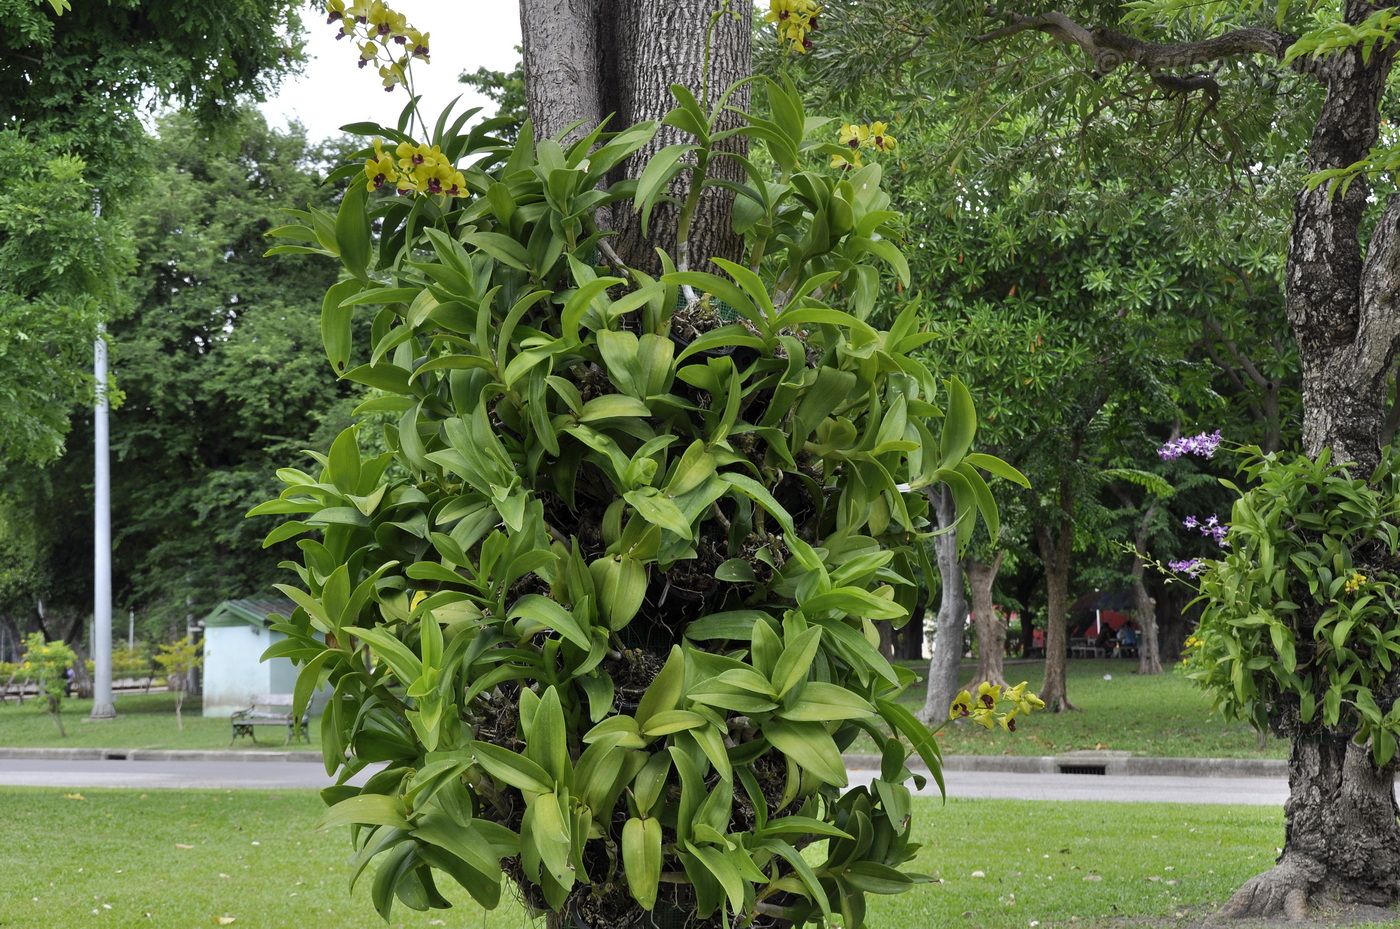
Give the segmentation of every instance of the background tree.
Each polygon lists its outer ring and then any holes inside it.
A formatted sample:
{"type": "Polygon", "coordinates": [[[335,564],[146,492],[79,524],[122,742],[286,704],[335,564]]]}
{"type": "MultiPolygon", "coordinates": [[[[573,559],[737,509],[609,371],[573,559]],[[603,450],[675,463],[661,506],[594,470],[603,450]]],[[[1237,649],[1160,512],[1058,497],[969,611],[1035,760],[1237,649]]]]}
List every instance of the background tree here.
{"type": "Polygon", "coordinates": [[[42,633],[32,633],[27,639],[21,672],[27,679],[36,683],[48,710],[58,728],[60,736],[66,736],[61,715],[62,704],[69,684],[69,674],[78,658],[73,650],[62,641],[46,641],[42,633]]]}
{"type": "Polygon", "coordinates": [[[199,666],[202,660],[198,645],[187,636],[172,643],[162,643],[154,657],[155,662],[165,674],[167,690],[175,694],[175,707],[178,729],[183,730],[183,725],[181,712],[191,672],[199,666]]]}
{"type": "MultiPolygon", "coordinates": [[[[332,208],[338,190],[321,182],[345,145],[311,145],[299,129],[272,131],[258,114],[226,114],[226,130],[209,131],[190,113],[169,114],[145,144],[153,164],[162,166],[127,198],[125,224],[136,269],[123,291],[124,309],[110,323],[113,375],[126,387],[123,404],[113,415],[114,597],[138,613],[143,637],[162,640],[183,627],[187,610],[201,615],[216,602],[266,589],[291,545],[263,552],[256,529],[241,518],[249,500],[270,492],[272,464],[305,447],[325,449],[350,416],[350,391],[321,377],[320,302],[334,275],[322,265],[296,254],[265,261],[266,233],[286,219],[278,207],[285,197],[332,208]]],[[[91,602],[90,416],[83,410],[65,417],[77,438],[68,454],[41,470],[15,465],[4,469],[5,534],[18,560],[5,562],[13,581],[0,586],[0,612],[21,628],[37,627],[36,604],[45,601],[47,637],[73,641],[82,633],[91,602]]]]}
{"type": "MultiPolygon", "coordinates": [[[[1292,226],[1287,240],[1284,308],[1298,348],[1301,378],[1303,450],[1313,456],[1325,450],[1367,472],[1378,462],[1385,426],[1400,319],[1394,305],[1400,267],[1400,198],[1371,184],[1398,163],[1393,150],[1375,148],[1396,46],[1394,6],[1352,0],[1330,7],[1278,3],[1153,0],[1138,4],[1070,3],[1010,11],[969,3],[939,8],[935,16],[913,4],[893,3],[868,11],[860,4],[837,4],[865,40],[890,41],[878,28],[890,16],[906,16],[907,56],[886,47],[878,66],[923,74],[940,90],[926,97],[963,106],[972,137],[990,121],[977,116],[998,85],[1015,94],[1017,114],[1076,114],[1075,127],[1052,144],[1013,153],[1048,176],[1074,169],[1111,137],[1150,162],[1154,151],[1188,159],[1226,195],[1258,186],[1292,200],[1292,226]],[[1339,184],[1301,184],[1302,171],[1339,184]]],[[[1372,850],[1400,847],[1391,767],[1378,768],[1345,728],[1302,723],[1282,708],[1270,721],[1292,738],[1288,839],[1277,867],[1244,886],[1227,909],[1236,916],[1297,915],[1310,895],[1386,903],[1397,896],[1391,859],[1372,850]]]]}

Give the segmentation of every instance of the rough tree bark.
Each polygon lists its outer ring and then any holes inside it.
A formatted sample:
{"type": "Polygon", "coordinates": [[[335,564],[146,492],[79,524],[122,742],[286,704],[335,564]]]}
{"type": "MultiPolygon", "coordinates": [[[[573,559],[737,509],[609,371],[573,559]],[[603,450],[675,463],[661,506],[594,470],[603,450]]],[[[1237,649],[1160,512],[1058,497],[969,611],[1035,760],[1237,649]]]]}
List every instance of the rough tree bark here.
{"type": "MultiPolygon", "coordinates": [[[[1342,195],[1324,184],[1296,195],[1286,274],[1286,312],[1299,348],[1302,369],[1305,451],[1312,456],[1330,448],[1335,461],[1354,461],[1362,474],[1376,464],[1386,424],[1387,383],[1400,341],[1400,198],[1391,194],[1365,247],[1360,233],[1372,189],[1362,175],[1342,195]]],[[[1316,901],[1389,905],[1400,898],[1400,811],[1394,797],[1394,763],[1377,770],[1367,746],[1354,745],[1347,735],[1304,724],[1284,708],[1270,721],[1279,733],[1291,737],[1285,847],[1275,867],[1244,884],[1223,910],[1226,917],[1303,919],[1316,901]]],[[[1295,37],[1260,29],[1239,30],[1206,42],[1159,44],[1129,38],[1109,29],[1086,29],[1058,12],[1033,17],[1000,12],[1005,25],[984,37],[989,40],[1032,29],[1082,49],[1100,72],[1131,61],[1152,71],[1153,81],[1184,81],[1214,97],[1218,92],[1212,75],[1170,76],[1173,69],[1243,56],[1280,58],[1295,37]]],[[[1397,49],[1377,44],[1365,58],[1357,46],[1323,58],[1300,56],[1292,67],[1315,75],[1326,90],[1307,153],[1310,172],[1343,168],[1364,159],[1377,140],[1381,101],[1397,49]]],[[[1360,24],[1385,3],[1345,0],[1342,18],[1350,25],[1360,24]]],[[[1400,691],[1400,680],[1391,680],[1391,692],[1400,691]]]]}
{"type": "MultiPolygon", "coordinates": [[[[668,88],[675,83],[687,86],[701,102],[717,99],[730,85],[751,74],[751,4],[737,3],[715,22],[707,63],[704,39],[721,0],[524,0],[520,5],[528,110],[537,138],[557,135],[581,120],[585,134],[606,117],[615,131],[642,121],[660,121],[675,103],[668,88]]],[[[679,263],[701,268],[713,256],[741,260],[742,244],[729,219],[733,197],[726,189],[715,187],[704,190],[686,243],[677,242],[677,210],[668,203],[655,208],[645,235],[635,211],[618,208],[609,219],[617,253],[627,265],[655,274],[661,268],[654,248],[663,247],[679,263]]],[[[663,146],[689,140],[677,129],[663,125],[649,144],[621,164],[617,179],[638,176],[648,159],[663,146]]],[[[715,158],[709,164],[709,176],[737,182],[743,179],[742,167],[732,158],[715,158]]],[[[689,173],[682,174],[670,192],[679,201],[688,191],[689,173]]],[[[718,148],[743,154],[743,138],[735,135],[718,148]]],[[[730,99],[732,105],[743,108],[748,102],[747,84],[730,99]]],[[[729,112],[720,119],[719,129],[732,128],[740,119],[729,112]]]]}
{"type": "MultiPolygon", "coordinates": [[[[1158,510],[1158,505],[1154,503],[1143,512],[1136,523],[1134,538],[1135,555],[1131,569],[1131,585],[1134,603],[1134,613],[1139,629],[1138,643],[1139,662],[1138,673],[1146,675],[1162,674],[1155,599],[1150,595],[1145,582],[1146,563],[1144,559],[1151,523],[1158,510]]],[[[1124,495],[1124,502],[1131,506],[1131,501],[1124,495]]]]}
{"type": "Polygon", "coordinates": [[[1004,551],[998,551],[990,563],[980,561],[970,555],[963,561],[970,595],[978,646],[978,665],[972,686],[985,682],[999,685],[1005,685],[1004,661],[1007,635],[1007,619],[997,610],[993,598],[993,590],[1004,556],[1004,551]]]}
{"type": "MultiPolygon", "coordinates": [[[[1045,572],[1047,603],[1044,676],[1040,696],[1049,712],[1064,712],[1075,708],[1068,698],[1066,680],[1067,632],[1069,599],[1068,592],[1074,531],[1070,508],[1062,496],[1061,511],[1054,527],[1036,526],[1036,537],[1045,572]]],[[[1069,492],[1066,481],[1062,486],[1062,495],[1069,492]]]]}
{"type": "MultiPolygon", "coordinates": [[[[925,723],[936,724],[946,720],[949,708],[958,690],[958,673],[963,650],[963,631],[966,623],[967,607],[962,567],[957,555],[956,532],[944,531],[934,539],[937,565],[940,577],[941,599],[933,642],[933,655],[930,661],[925,703],[918,716],[925,723]]],[[[955,506],[950,492],[940,487],[929,492],[938,526],[943,530],[950,530],[955,521],[955,506]]]]}

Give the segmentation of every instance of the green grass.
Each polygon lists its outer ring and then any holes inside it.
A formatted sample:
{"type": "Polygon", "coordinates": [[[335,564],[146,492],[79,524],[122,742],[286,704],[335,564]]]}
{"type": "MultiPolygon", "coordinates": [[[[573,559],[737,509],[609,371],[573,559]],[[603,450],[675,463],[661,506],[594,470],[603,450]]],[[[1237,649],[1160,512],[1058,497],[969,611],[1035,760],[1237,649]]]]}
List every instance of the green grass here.
{"type": "MultiPolygon", "coordinates": [[[[1126,750],[1142,755],[1175,757],[1284,758],[1287,754],[1287,743],[1270,737],[1261,752],[1258,735],[1246,724],[1212,715],[1209,698],[1182,674],[1170,670],[1159,676],[1136,675],[1137,660],[1083,659],[1069,662],[1066,686],[1070,700],[1079,710],[1060,714],[1039,713],[1023,720],[1016,734],[986,730],[966,722],[948,726],[938,735],[945,754],[997,754],[1042,755],[1085,749],[1126,750]]],[[[1041,662],[1007,664],[1006,677],[1012,684],[1028,679],[1031,690],[1038,690],[1044,676],[1041,662]]],[[[913,708],[922,707],[923,691],[918,685],[905,694],[905,702],[913,708]]],[[[968,677],[974,666],[964,665],[968,677]]],[[[914,669],[926,673],[926,665],[914,669]]]]}
{"type": "MultiPolygon", "coordinates": [[[[67,736],[62,738],[43,701],[27,700],[22,706],[10,701],[0,704],[0,747],[73,747],[172,749],[223,749],[229,747],[231,726],[228,718],[206,718],[201,716],[198,696],[189,697],[185,706],[183,731],[177,729],[174,711],[174,695],[167,693],[117,694],[115,701],[118,716],[115,720],[89,721],[92,700],[65,699],[62,714],[67,736]]],[[[282,749],[283,734],[268,727],[258,734],[260,745],[254,746],[245,738],[240,738],[237,746],[251,750],[282,749]]],[[[312,748],[318,747],[318,727],[313,719],[310,731],[312,748]]],[[[300,742],[288,748],[307,748],[306,742],[300,742]]]]}
{"type": "MultiPolygon", "coordinates": [[[[47,929],[210,926],[218,916],[234,916],[233,929],[338,929],[383,926],[367,899],[368,881],[347,898],[347,831],[315,832],[321,804],[312,792],[87,790],[71,800],[59,789],[0,789],[0,928],[47,929]]],[[[996,801],[917,801],[916,830],[926,846],[915,866],[942,880],[897,897],[871,897],[870,929],[937,926],[976,929],[1025,929],[1036,919],[1043,926],[1107,927],[1124,917],[1172,917],[1184,907],[1196,912],[1221,901],[1243,880],[1269,866],[1282,836],[1282,811],[1255,807],[996,801]]],[[[513,901],[487,915],[474,906],[423,914],[396,908],[388,925],[408,929],[441,925],[463,929],[525,929],[534,925],[513,901]]]]}
{"type": "MultiPolygon", "coordinates": [[[[1077,660],[1069,663],[1068,692],[1079,711],[1065,714],[1040,714],[1023,721],[1018,733],[990,732],[966,723],[945,728],[939,737],[946,754],[1052,754],[1079,749],[1125,750],[1145,755],[1180,757],[1286,757],[1286,744],[1272,738],[1261,752],[1256,734],[1247,725],[1211,716],[1208,698],[1181,674],[1170,671],[1160,676],[1143,677],[1135,674],[1135,660],[1077,660]]],[[[117,695],[118,720],[89,723],[90,701],[66,700],[64,717],[69,736],[63,740],[39,701],[0,704],[0,746],[201,749],[228,747],[228,719],[199,717],[197,698],[191,698],[193,712],[186,715],[184,732],[177,731],[173,716],[173,697],[167,694],[117,695]]],[[[1026,678],[1036,690],[1042,680],[1041,662],[1007,664],[1007,676],[1013,683],[1026,678]]],[[[905,696],[906,703],[915,708],[922,705],[923,690],[915,685],[905,696]]],[[[282,748],[280,736],[264,731],[262,748],[282,748]]],[[[872,750],[865,738],[850,747],[855,752],[872,750]]],[[[318,725],[311,725],[312,749],[318,744],[318,725]]],[[[257,750],[242,738],[238,746],[257,750]]]]}

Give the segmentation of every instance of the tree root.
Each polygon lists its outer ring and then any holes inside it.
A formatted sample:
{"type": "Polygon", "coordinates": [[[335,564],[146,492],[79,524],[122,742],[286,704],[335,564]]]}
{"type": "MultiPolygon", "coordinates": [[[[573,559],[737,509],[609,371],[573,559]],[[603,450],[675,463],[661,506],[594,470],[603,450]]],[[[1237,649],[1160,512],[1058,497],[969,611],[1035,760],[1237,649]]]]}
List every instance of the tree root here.
{"type": "Polygon", "coordinates": [[[1309,902],[1312,889],[1324,875],[1325,870],[1320,863],[1285,857],[1279,864],[1249,880],[1234,893],[1211,923],[1219,924],[1227,920],[1249,919],[1253,920],[1274,919],[1301,921],[1308,919],[1310,909],[1309,902]]]}

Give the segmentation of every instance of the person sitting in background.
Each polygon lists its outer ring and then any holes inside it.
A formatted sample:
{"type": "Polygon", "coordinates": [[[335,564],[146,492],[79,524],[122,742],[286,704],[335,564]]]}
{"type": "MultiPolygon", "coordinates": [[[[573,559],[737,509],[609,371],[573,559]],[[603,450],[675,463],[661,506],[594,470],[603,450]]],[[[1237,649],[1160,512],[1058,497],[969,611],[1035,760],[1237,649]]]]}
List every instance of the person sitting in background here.
{"type": "Polygon", "coordinates": [[[1138,644],[1136,630],[1132,623],[1125,623],[1118,629],[1117,638],[1119,654],[1125,656],[1129,654],[1136,655],[1138,644]]]}

